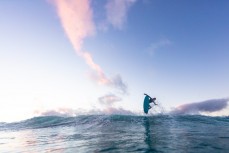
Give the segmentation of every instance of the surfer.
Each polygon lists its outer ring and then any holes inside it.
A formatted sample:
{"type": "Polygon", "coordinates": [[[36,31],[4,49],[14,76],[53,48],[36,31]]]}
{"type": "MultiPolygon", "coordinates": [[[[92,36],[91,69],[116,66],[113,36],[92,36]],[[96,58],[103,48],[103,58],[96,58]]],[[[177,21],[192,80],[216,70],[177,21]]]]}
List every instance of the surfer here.
{"type": "Polygon", "coordinates": [[[154,105],[158,105],[155,103],[156,98],[152,98],[148,95],[144,93],[145,97],[143,105],[144,112],[147,114],[148,114],[149,109],[153,108],[150,106],[150,103],[154,103],[154,105]]]}
{"type": "MultiPolygon", "coordinates": [[[[152,103],[153,101],[154,105],[158,105],[155,103],[156,98],[154,98],[148,97],[150,98],[149,103],[152,103]]],[[[152,108],[149,104],[149,109],[151,109],[152,108]]]]}

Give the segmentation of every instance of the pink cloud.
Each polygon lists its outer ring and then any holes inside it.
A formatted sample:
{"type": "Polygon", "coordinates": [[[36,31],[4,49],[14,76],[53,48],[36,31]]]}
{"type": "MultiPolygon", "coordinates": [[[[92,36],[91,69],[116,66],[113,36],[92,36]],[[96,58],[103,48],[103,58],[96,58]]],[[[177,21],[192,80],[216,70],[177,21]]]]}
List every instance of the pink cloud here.
{"type": "Polygon", "coordinates": [[[181,105],[176,108],[176,109],[170,112],[173,114],[198,114],[202,112],[206,112],[208,113],[220,111],[224,109],[228,106],[228,102],[229,100],[228,98],[225,98],[221,99],[212,99],[204,101],[199,102],[195,102],[181,105]]]}
{"type": "Polygon", "coordinates": [[[122,29],[124,23],[125,23],[127,16],[127,14],[128,10],[133,3],[137,1],[135,0],[109,0],[106,6],[107,16],[107,21],[114,27],[118,29],[122,29]]]}
{"type": "Polygon", "coordinates": [[[90,53],[86,52],[84,52],[83,51],[82,56],[85,60],[87,64],[92,68],[90,69],[92,69],[97,73],[93,73],[93,77],[90,77],[94,80],[100,84],[109,84],[110,80],[106,77],[103,71],[99,65],[94,62],[92,57],[90,53]]]}
{"type": "Polygon", "coordinates": [[[125,115],[136,115],[134,112],[124,109],[120,107],[120,108],[109,107],[107,108],[103,110],[101,110],[105,113],[103,114],[108,114],[108,115],[112,114],[125,115]]]}
{"type": "Polygon", "coordinates": [[[92,19],[93,17],[93,13],[91,7],[90,9],[90,4],[88,0],[54,0],[52,1],[56,9],[58,14],[65,32],[73,46],[77,53],[80,55],[82,54],[81,49],[83,41],[83,39],[91,35],[95,32],[95,28],[94,23],[92,19]]]}
{"type": "Polygon", "coordinates": [[[113,94],[108,94],[103,96],[98,98],[98,99],[101,105],[102,104],[107,106],[111,106],[115,103],[122,100],[121,98],[113,94]]]}
{"type": "Polygon", "coordinates": [[[101,110],[99,109],[93,109],[88,111],[81,109],[63,108],[59,108],[47,110],[35,110],[34,113],[35,116],[58,116],[71,117],[81,115],[97,115],[101,114],[106,115],[116,114],[123,115],[132,115],[137,114],[133,112],[120,107],[118,108],[112,107],[108,107],[106,108],[101,110]]]}
{"type": "Polygon", "coordinates": [[[97,73],[99,77],[103,77],[100,79],[102,80],[106,79],[101,68],[98,64],[95,63],[90,53],[82,51],[82,47],[83,41],[86,37],[90,36],[95,32],[95,28],[93,20],[93,13],[91,7],[90,9],[90,4],[88,0],[54,0],[53,3],[55,6],[60,19],[64,30],[75,50],[78,55],[84,58],[87,64],[97,73]]]}
{"type": "Polygon", "coordinates": [[[56,108],[58,109],[43,110],[36,110],[34,111],[34,115],[39,116],[75,116],[76,114],[76,110],[74,110],[70,108],[56,108]]]}
{"type": "Polygon", "coordinates": [[[97,83],[113,87],[123,91],[123,93],[125,93],[124,88],[126,91],[126,86],[121,79],[121,77],[117,76],[112,79],[108,78],[100,66],[94,62],[92,55],[88,52],[82,51],[82,47],[84,39],[89,36],[93,35],[95,32],[96,27],[93,21],[93,12],[89,0],[52,0],[51,2],[55,7],[61,22],[63,28],[73,47],[78,55],[81,56],[93,71],[93,77],[92,77],[97,83]],[[119,80],[116,79],[118,78],[119,80]]]}

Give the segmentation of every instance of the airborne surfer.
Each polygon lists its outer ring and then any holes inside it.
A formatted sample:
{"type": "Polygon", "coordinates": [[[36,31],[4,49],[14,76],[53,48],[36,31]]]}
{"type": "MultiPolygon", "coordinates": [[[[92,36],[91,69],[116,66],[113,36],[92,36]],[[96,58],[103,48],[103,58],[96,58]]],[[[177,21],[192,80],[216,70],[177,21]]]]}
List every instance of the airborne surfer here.
{"type": "MultiPolygon", "coordinates": [[[[148,96],[149,98],[149,103],[152,103],[153,101],[154,105],[158,105],[155,103],[156,97],[152,98],[148,95],[144,93],[144,95],[148,96]]],[[[149,109],[152,108],[149,104],[149,109]]]]}
{"type": "MultiPolygon", "coordinates": [[[[151,98],[150,96],[150,100],[149,103],[152,103],[153,101],[154,105],[158,105],[155,103],[156,98],[151,98]]],[[[149,104],[149,109],[152,108],[149,104]]]]}
{"type": "Polygon", "coordinates": [[[145,97],[144,104],[143,105],[144,111],[147,115],[150,108],[151,110],[152,106],[151,108],[150,103],[154,103],[154,105],[158,105],[155,103],[156,98],[152,98],[148,95],[144,93],[145,97]]]}

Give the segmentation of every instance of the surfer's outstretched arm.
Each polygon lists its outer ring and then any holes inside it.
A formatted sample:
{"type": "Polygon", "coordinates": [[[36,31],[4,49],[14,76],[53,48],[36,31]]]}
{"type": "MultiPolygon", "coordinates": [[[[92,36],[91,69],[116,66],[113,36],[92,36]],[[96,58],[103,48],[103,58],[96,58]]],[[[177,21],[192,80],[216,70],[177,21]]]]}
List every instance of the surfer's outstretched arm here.
{"type": "Polygon", "coordinates": [[[150,103],[154,102],[153,103],[155,104],[153,105],[159,105],[157,104],[153,101],[151,102],[150,103]]]}
{"type": "Polygon", "coordinates": [[[155,101],[151,101],[155,104],[153,105],[157,105],[159,104],[155,103],[155,101]]]}
{"type": "Polygon", "coordinates": [[[154,105],[158,105],[155,103],[156,98],[150,98],[150,103],[152,103],[153,101],[154,105]]]}

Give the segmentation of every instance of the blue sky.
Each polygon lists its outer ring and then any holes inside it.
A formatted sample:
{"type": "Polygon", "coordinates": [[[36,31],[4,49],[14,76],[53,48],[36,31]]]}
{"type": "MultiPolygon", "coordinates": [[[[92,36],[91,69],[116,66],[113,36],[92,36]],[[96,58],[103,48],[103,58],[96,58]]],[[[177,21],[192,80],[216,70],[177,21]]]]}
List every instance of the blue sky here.
{"type": "MultiPolygon", "coordinates": [[[[62,8],[64,4],[58,3],[58,1],[8,1],[0,1],[0,85],[0,121],[13,121],[28,118],[48,110],[59,110],[63,108],[67,110],[82,111],[98,110],[107,111],[127,110],[134,112],[142,112],[143,93],[155,96],[160,104],[167,109],[184,104],[218,98],[229,98],[229,16],[229,2],[225,0],[220,1],[212,0],[193,1],[181,0],[172,1],[168,0],[138,0],[84,1],[85,8],[90,9],[83,14],[84,10],[78,11],[77,17],[86,17],[87,22],[82,21],[81,31],[86,32],[73,37],[65,30],[70,23],[65,26],[67,16],[62,17],[57,7],[62,8]],[[93,61],[89,63],[88,53],[93,61]],[[80,41],[74,41],[75,37],[80,41]],[[100,68],[95,69],[95,65],[100,68]],[[102,78],[103,82],[98,81],[102,78]]],[[[80,19],[70,18],[75,23],[81,23],[80,19]]],[[[76,0],[76,6],[75,11],[81,2],[76,0]]]]}

